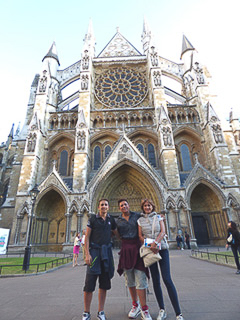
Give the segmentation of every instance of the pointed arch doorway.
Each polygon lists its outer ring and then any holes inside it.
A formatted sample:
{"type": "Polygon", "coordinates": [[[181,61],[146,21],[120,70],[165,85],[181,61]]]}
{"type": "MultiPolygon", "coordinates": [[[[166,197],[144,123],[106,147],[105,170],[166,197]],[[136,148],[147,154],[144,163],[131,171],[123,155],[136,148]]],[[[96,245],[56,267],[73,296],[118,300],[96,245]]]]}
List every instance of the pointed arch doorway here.
{"type": "Polygon", "coordinates": [[[94,212],[97,212],[98,203],[99,199],[103,198],[107,198],[109,200],[110,208],[109,212],[114,216],[119,216],[120,212],[118,206],[118,200],[121,198],[125,198],[129,201],[131,211],[140,212],[141,210],[141,200],[145,198],[149,198],[153,200],[156,205],[156,209],[159,213],[163,208],[161,192],[155,181],[145,172],[135,165],[124,163],[115,170],[107,175],[106,179],[102,179],[95,191],[93,197],[92,208],[94,212]]]}
{"type": "Polygon", "coordinates": [[[36,206],[35,217],[33,226],[32,237],[32,244],[36,246],[41,247],[45,250],[50,251],[62,251],[62,245],[65,241],[66,237],[66,219],[65,215],[66,211],[66,205],[64,199],[61,194],[54,189],[50,189],[50,190],[46,192],[38,202],[36,206]]]}
{"type": "Polygon", "coordinates": [[[221,199],[217,192],[205,184],[201,183],[192,191],[190,202],[192,215],[192,219],[195,236],[198,245],[225,245],[226,228],[228,220],[226,214],[222,209],[223,206],[221,202],[221,199]]]}

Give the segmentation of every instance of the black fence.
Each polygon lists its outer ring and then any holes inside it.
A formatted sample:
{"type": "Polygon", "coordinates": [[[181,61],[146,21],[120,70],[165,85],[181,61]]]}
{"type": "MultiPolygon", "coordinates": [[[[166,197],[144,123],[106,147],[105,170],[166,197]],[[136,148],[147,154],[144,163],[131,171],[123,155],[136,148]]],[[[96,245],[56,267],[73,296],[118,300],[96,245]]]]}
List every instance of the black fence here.
{"type": "Polygon", "coordinates": [[[234,257],[230,251],[227,253],[213,252],[207,249],[205,250],[191,250],[191,256],[204,260],[207,260],[212,262],[216,262],[222,264],[231,265],[235,265],[235,262],[234,257]]]}
{"type": "MultiPolygon", "coordinates": [[[[53,257],[57,258],[50,261],[45,262],[36,264],[29,264],[29,269],[27,270],[22,270],[23,265],[0,265],[0,276],[2,275],[4,270],[7,270],[7,268],[15,268],[17,272],[15,274],[33,273],[37,273],[46,271],[47,270],[52,269],[61,265],[68,263],[73,260],[72,259],[73,255],[71,254],[50,253],[33,253],[32,252],[31,257],[53,257]]],[[[11,257],[24,257],[24,253],[8,253],[3,256],[7,258],[11,257]]]]}

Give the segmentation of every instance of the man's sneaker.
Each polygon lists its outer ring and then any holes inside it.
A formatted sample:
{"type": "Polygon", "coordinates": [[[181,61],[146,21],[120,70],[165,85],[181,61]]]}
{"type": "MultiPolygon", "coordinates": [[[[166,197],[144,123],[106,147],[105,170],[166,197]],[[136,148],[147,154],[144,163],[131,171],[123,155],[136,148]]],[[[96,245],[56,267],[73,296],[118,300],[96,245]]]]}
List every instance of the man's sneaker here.
{"type": "Polygon", "coordinates": [[[139,303],[133,302],[132,307],[128,315],[129,319],[133,319],[137,318],[140,314],[141,312],[141,308],[139,303]]]}
{"type": "Polygon", "coordinates": [[[240,270],[237,270],[236,274],[240,274],[240,270]]]}
{"type": "Polygon", "coordinates": [[[82,320],[91,320],[91,316],[90,313],[84,312],[82,318],[82,320]]]}
{"type": "Polygon", "coordinates": [[[107,317],[106,319],[104,311],[100,311],[99,313],[98,311],[97,318],[97,319],[102,320],[107,320],[107,317]]]}
{"type": "Polygon", "coordinates": [[[181,314],[177,316],[176,319],[177,320],[184,320],[183,316],[181,314]]]}
{"type": "Polygon", "coordinates": [[[167,315],[165,311],[166,310],[161,309],[159,312],[157,319],[158,320],[162,320],[166,319],[167,315]]]}
{"type": "Polygon", "coordinates": [[[141,319],[144,320],[152,320],[152,317],[151,317],[148,309],[143,311],[142,309],[141,314],[141,319]]]}

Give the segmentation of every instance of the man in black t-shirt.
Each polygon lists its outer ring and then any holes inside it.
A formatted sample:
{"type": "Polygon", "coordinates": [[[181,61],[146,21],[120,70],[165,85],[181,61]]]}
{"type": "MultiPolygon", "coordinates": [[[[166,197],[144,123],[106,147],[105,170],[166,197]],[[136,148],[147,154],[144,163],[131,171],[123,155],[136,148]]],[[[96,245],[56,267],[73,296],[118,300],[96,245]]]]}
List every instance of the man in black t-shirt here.
{"type": "Polygon", "coordinates": [[[104,312],[104,308],[107,290],[111,289],[111,278],[113,277],[114,269],[112,251],[111,237],[112,233],[117,234],[116,223],[113,217],[108,214],[109,207],[109,203],[107,199],[100,199],[98,208],[99,212],[97,215],[92,215],[89,220],[87,225],[85,241],[85,251],[86,257],[85,261],[87,265],[87,271],[84,289],[84,311],[82,320],[91,320],[90,309],[93,293],[95,289],[97,278],[99,278],[98,311],[97,319],[102,320],[106,320],[104,312]]]}

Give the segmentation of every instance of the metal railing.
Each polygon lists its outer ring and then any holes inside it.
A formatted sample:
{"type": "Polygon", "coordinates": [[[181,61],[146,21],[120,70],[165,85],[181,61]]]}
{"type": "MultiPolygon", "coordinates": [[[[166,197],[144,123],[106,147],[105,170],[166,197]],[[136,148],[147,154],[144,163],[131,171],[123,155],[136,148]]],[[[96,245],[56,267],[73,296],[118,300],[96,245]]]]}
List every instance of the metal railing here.
{"type": "Polygon", "coordinates": [[[209,252],[208,248],[206,251],[198,250],[193,250],[192,248],[191,252],[191,256],[204,260],[206,260],[223,264],[228,265],[235,265],[235,263],[234,256],[230,253],[231,254],[227,254],[216,252],[209,252]]]}
{"type": "MultiPolygon", "coordinates": [[[[41,257],[39,256],[47,257],[47,256],[51,257],[55,255],[55,257],[59,256],[60,255],[64,255],[63,257],[59,257],[53,260],[45,262],[34,264],[29,263],[29,270],[22,270],[22,264],[20,265],[0,265],[0,277],[2,274],[4,269],[15,267],[18,268],[19,266],[19,272],[15,274],[34,273],[44,272],[47,270],[52,269],[61,265],[68,263],[73,260],[72,259],[73,255],[71,254],[48,253],[34,253],[30,255],[32,257],[36,256],[41,257]]],[[[23,257],[25,253],[9,253],[4,256],[7,257],[11,256],[18,257],[23,257]]]]}

